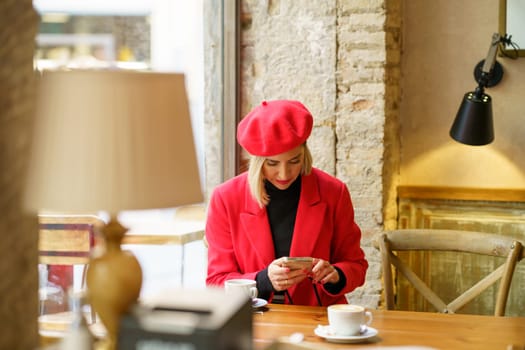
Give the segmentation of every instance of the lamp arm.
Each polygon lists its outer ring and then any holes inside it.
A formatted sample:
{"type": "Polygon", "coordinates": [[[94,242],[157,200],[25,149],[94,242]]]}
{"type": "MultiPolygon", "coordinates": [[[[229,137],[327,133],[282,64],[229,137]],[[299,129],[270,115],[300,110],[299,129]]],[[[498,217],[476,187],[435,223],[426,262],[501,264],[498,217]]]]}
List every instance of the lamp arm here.
{"type": "Polygon", "coordinates": [[[498,49],[498,46],[501,41],[501,37],[499,33],[494,33],[491,42],[488,53],[483,66],[482,71],[485,73],[490,73],[492,70],[496,61],[496,57],[498,49]]]}
{"type": "Polygon", "coordinates": [[[494,33],[492,36],[490,45],[487,56],[484,62],[482,69],[482,73],[478,83],[479,83],[478,87],[474,90],[477,97],[482,97],[480,96],[484,93],[484,89],[487,85],[496,60],[496,56],[498,51],[498,46],[501,41],[501,37],[499,33],[494,33]]]}

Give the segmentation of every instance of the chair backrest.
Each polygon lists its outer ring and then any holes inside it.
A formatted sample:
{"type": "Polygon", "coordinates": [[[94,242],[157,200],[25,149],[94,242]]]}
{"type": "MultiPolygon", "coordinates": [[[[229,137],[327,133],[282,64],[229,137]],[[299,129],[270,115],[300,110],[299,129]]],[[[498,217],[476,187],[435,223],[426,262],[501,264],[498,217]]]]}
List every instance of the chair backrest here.
{"type": "Polygon", "coordinates": [[[386,305],[387,309],[394,309],[394,280],[392,272],[392,265],[398,270],[425,299],[435,307],[438,312],[449,313],[454,313],[500,279],[494,314],[499,317],[504,315],[511,282],[516,265],[523,257],[522,243],[516,239],[500,235],[477,232],[457,230],[425,229],[402,229],[382,233],[376,243],[381,253],[386,305]],[[463,292],[455,299],[447,304],[395,253],[401,251],[443,251],[469,253],[505,258],[505,262],[467,290],[463,292]]]}
{"type": "Polygon", "coordinates": [[[96,216],[92,215],[51,215],[43,214],[38,216],[39,224],[39,262],[43,264],[52,265],[63,265],[88,264],[91,252],[95,244],[97,238],[95,232],[97,227],[104,225],[103,220],[96,216]]]}
{"type": "MultiPolygon", "coordinates": [[[[103,242],[96,233],[97,229],[105,225],[104,221],[95,215],[60,215],[42,214],[38,216],[39,226],[39,241],[38,245],[39,255],[39,263],[47,265],[84,265],[81,280],[84,287],[86,278],[86,269],[89,263],[92,251],[95,247],[103,242]]],[[[40,303],[40,314],[44,315],[46,307],[45,304],[47,297],[47,293],[42,293],[40,303]]],[[[94,309],[90,308],[90,323],[96,322],[96,317],[94,309]]]]}

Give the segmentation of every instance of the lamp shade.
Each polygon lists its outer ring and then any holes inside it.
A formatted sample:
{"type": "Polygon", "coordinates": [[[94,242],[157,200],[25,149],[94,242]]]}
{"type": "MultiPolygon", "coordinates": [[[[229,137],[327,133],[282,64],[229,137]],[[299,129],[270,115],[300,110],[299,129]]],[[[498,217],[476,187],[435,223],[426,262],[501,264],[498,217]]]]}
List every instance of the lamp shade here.
{"type": "Polygon", "coordinates": [[[24,202],[27,209],[36,211],[41,210],[68,212],[85,212],[106,211],[113,214],[123,210],[166,208],[203,201],[183,74],[122,71],[87,71],[44,71],[39,80],[40,85],[37,100],[33,143],[24,202]]]}
{"type": "Polygon", "coordinates": [[[478,94],[475,92],[467,92],[464,96],[453,124],[450,131],[450,136],[455,140],[461,143],[471,145],[485,145],[491,143],[494,139],[492,104],[491,97],[485,93],[478,94]]]}

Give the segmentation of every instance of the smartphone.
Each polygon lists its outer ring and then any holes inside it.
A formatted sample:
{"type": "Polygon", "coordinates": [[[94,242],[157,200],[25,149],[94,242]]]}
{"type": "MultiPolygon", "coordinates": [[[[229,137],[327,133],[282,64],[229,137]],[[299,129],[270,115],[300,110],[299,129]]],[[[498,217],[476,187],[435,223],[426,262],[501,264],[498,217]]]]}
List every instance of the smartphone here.
{"type": "Polygon", "coordinates": [[[310,270],[312,269],[313,259],[312,257],[285,257],[283,266],[288,267],[292,270],[302,269],[303,270],[310,270]]]}

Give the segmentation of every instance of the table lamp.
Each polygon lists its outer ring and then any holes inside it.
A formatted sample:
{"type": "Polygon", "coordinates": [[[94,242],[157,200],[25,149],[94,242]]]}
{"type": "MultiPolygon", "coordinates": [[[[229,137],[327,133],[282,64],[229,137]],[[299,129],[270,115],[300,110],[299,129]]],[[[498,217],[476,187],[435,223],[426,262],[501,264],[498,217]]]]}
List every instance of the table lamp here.
{"type": "Polygon", "coordinates": [[[167,208],[203,201],[183,74],[155,73],[151,72],[79,70],[75,71],[44,71],[39,78],[39,86],[36,104],[32,151],[29,165],[24,204],[31,212],[46,211],[69,213],[107,212],[111,219],[101,231],[105,239],[105,252],[100,256],[92,258],[88,269],[87,286],[89,301],[108,331],[107,348],[115,349],[120,318],[138,299],[142,282],[142,272],[137,259],[129,252],[120,250],[120,243],[127,229],[118,223],[117,214],[124,210],[167,208]]]}

